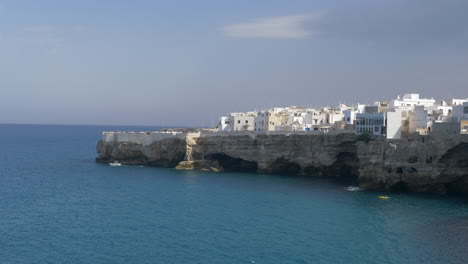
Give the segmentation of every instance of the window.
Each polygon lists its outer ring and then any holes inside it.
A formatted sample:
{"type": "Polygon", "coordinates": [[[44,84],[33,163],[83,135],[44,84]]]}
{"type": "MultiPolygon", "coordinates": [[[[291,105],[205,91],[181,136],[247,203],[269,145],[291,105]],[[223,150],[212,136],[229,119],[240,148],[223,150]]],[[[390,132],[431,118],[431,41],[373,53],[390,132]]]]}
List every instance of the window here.
{"type": "Polygon", "coordinates": [[[248,120],[245,120],[246,125],[248,122],[248,120]]]}
{"type": "Polygon", "coordinates": [[[375,119],[373,123],[373,125],[383,125],[383,119],[375,119]]]}
{"type": "Polygon", "coordinates": [[[347,117],[347,121],[349,122],[350,121],[350,117],[347,117]]]}
{"type": "Polygon", "coordinates": [[[379,132],[380,131],[379,127],[374,127],[374,132],[379,132]]]}
{"type": "Polygon", "coordinates": [[[238,120],[238,124],[240,124],[240,120],[238,120]]]}
{"type": "Polygon", "coordinates": [[[464,114],[468,114],[468,107],[464,107],[464,112],[463,110],[464,114]]]}

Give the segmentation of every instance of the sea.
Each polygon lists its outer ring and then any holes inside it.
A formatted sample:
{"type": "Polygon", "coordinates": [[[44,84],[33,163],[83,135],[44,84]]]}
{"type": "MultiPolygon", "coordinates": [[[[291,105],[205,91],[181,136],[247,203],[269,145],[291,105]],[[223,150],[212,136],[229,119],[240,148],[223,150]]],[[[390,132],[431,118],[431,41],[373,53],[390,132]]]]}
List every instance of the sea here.
{"type": "Polygon", "coordinates": [[[248,264],[291,263],[468,263],[468,197],[404,193],[388,193],[368,191],[356,192],[345,191],[343,183],[335,180],[299,176],[181,170],[142,166],[126,166],[116,167],[95,163],[97,143],[103,131],[153,131],[160,127],[91,126],[66,125],[0,125],[0,263],[244,263],[248,264]],[[378,195],[388,195],[390,199],[379,199],[378,195]]]}

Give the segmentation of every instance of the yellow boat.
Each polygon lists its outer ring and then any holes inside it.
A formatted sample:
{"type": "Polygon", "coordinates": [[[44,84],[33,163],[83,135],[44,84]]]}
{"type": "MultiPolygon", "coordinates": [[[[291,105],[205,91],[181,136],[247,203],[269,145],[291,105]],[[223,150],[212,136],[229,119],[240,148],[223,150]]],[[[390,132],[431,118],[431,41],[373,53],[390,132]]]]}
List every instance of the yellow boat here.
{"type": "Polygon", "coordinates": [[[388,199],[391,197],[387,196],[379,196],[380,199],[388,199]]]}

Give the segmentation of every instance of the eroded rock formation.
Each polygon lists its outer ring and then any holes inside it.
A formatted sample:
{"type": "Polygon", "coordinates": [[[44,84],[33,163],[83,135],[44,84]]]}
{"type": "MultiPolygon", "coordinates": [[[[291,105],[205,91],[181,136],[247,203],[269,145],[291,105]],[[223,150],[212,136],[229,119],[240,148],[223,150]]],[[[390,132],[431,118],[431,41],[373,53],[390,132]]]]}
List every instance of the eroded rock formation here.
{"type": "Polygon", "coordinates": [[[182,136],[166,137],[154,139],[121,140],[105,137],[98,144],[98,162],[109,162],[116,160],[126,164],[142,164],[171,167],[182,169],[224,170],[266,173],[294,174],[344,178],[357,181],[362,188],[380,190],[394,190],[443,193],[450,192],[468,193],[468,136],[462,135],[452,138],[436,139],[429,136],[419,136],[407,139],[391,140],[372,138],[368,141],[361,141],[354,134],[317,135],[304,133],[274,134],[235,133],[227,134],[197,134],[193,133],[182,136]]]}

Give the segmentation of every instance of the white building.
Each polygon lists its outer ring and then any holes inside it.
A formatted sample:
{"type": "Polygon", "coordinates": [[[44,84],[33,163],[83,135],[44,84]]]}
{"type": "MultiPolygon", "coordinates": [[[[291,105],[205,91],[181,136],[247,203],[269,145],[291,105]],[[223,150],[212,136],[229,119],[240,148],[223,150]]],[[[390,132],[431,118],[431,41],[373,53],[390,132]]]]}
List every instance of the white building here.
{"type": "Polygon", "coordinates": [[[294,123],[291,125],[292,131],[310,131],[311,129],[311,125],[309,124],[302,124],[298,122],[296,123],[294,123]]]}
{"type": "Polygon", "coordinates": [[[407,107],[419,106],[420,105],[427,107],[436,105],[435,104],[435,100],[433,99],[419,98],[419,94],[413,93],[415,94],[405,94],[401,100],[399,95],[397,98],[390,101],[390,108],[407,107]]]}
{"type": "Polygon", "coordinates": [[[406,111],[399,109],[395,109],[395,110],[390,112],[390,111],[386,113],[386,138],[389,139],[401,139],[404,127],[404,120],[406,120],[406,111]]]}
{"type": "Polygon", "coordinates": [[[452,114],[452,111],[453,107],[451,106],[437,106],[437,110],[441,111],[440,112],[440,115],[443,116],[448,116],[452,114]]]}
{"type": "Polygon", "coordinates": [[[295,112],[296,113],[291,113],[289,114],[287,123],[290,124],[303,124],[305,115],[306,115],[305,113],[301,113],[295,112]]]}
{"type": "Polygon", "coordinates": [[[354,124],[355,117],[357,113],[360,113],[356,110],[345,110],[344,113],[344,118],[345,124],[350,125],[354,124]]]}
{"type": "MultiPolygon", "coordinates": [[[[268,110],[240,113],[233,113],[220,119],[218,131],[253,131],[257,132],[268,131],[306,131],[310,130],[326,132],[332,130],[355,130],[356,134],[369,133],[375,135],[385,135],[390,139],[395,139],[406,137],[411,133],[427,134],[432,128],[433,123],[456,123],[465,120],[464,127],[468,121],[468,99],[447,99],[437,101],[433,99],[422,98],[416,93],[411,93],[390,101],[379,101],[372,105],[364,105],[360,104],[349,106],[342,104],[335,108],[330,107],[314,108],[297,107],[293,106],[287,107],[276,107],[268,110]]],[[[437,128],[443,128],[443,124],[437,128]]]]}
{"type": "MultiPolygon", "coordinates": [[[[311,125],[312,124],[315,127],[326,125],[328,125],[327,114],[323,113],[318,113],[314,112],[311,117],[312,121],[311,125]]],[[[315,129],[313,130],[317,130],[319,129],[315,129]]]]}
{"type": "Polygon", "coordinates": [[[408,116],[409,124],[409,132],[412,133],[418,132],[420,134],[424,135],[428,133],[428,127],[430,127],[432,123],[429,117],[428,112],[424,107],[425,106],[419,105],[421,106],[415,106],[413,110],[409,112],[409,118],[408,116]]]}
{"type": "Polygon", "coordinates": [[[255,125],[255,112],[248,112],[246,113],[231,113],[230,115],[232,119],[233,123],[233,131],[254,131],[255,125]]]}
{"type": "Polygon", "coordinates": [[[268,131],[268,112],[263,111],[259,111],[254,118],[254,131],[258,131],[259,132],[264,131],[268,131]]]}
{"type": "Polygon", "coordinates": [[[226,131],[224,132],[229,132],[233,130],[233,118],[232,120],[231,116],[224,116],[220,118],[219,128],[218,126],[220,132],[226,131]]]}
{"type": "Polygon", "coordinates": [[[362,134],[366,133],[374,135],[382,135],[386,133],[385,128],[385,113],[359,113],[361,114],[356,114],[355,127],[356,134],[362,134]]]}
{"type": "Polygon", "coordinates": [[[443,103],[444,103],[449,106],[453,106],[462,105],[467,102],[468,102],[468,99],[459,99],[452,98],[448,99],[441,101],[441,105],[443,105],[443,103]]]}
{"type": "Polygon", "coordinates": [[[458,122],[459,122],[463,120],[468,120],[468,102],[465,102],[461,105],[459,105],[453,106],[452,113],[452,117],[454,117],[455,121],[458,122]]]}
{"type": "Polygon", "coordinates": [[[341,113],[335,113],[337,112],[333,113],[333,112],[328,114],[328,120],[329,124],[334,124],[335,122],[339,122],[344,120],[345,115],[341,113]]]}

